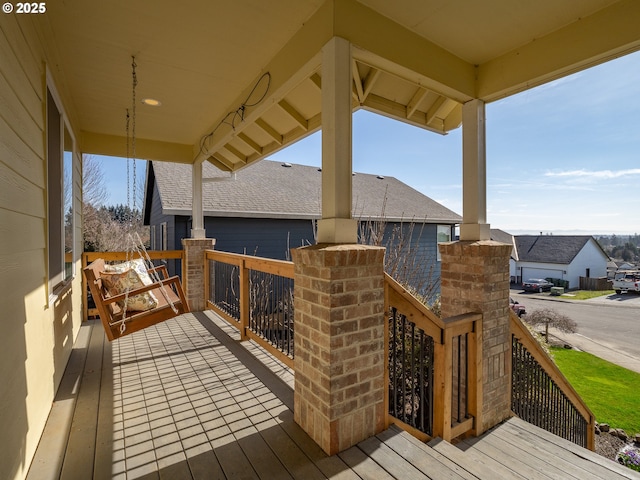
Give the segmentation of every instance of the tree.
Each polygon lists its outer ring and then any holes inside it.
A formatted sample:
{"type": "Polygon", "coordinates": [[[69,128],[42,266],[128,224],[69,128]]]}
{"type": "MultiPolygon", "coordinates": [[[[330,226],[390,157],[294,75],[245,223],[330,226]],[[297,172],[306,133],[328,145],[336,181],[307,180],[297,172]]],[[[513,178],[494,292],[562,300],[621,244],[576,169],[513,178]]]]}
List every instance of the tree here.
{"type": "MultiPolygon", "coordinates": [[[[94,156],[88,155],[83,157],[83,239],[85,251],[122,251],[127,250],[128,244],[127,234],[137,232],[145,243],[148,243],[149,235],[149,228],[143,225],[142,213],[137,208],[133,209],[127,205],[104,206],[109,196],[105,184],[105,177],[101,161],[94,156]]],[[[138,196],[142,190],[136,184],[134,195],[138,196]]]]}
{"type": "Polygon", "coordinates": [[[565,333],[573,333],[577,332],[577,323],[565,315],[549,308],[540,309],[534,310],[522,317],[527,323],[534,327],[541,325],[545,325],[545,338],[547,343],[549,343],[549,337],[548,333],[549,327],[557,328],[559,330],[565,333]]]}

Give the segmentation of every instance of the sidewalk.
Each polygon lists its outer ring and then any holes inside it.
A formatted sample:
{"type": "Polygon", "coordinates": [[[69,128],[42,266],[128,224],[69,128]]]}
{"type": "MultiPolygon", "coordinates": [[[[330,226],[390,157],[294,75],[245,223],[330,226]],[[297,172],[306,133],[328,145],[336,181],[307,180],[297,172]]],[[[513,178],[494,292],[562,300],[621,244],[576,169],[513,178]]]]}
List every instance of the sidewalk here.
{"type": "Polygon", "coordinates": [[[610,345],[604,344],[583,335],[579,333],[571,334],[564,333],[552,328],[549,332],[550,335],[558,339],[563,343],[568,344],[577,349],[584,351],[634,372],[640,373],[640,359],[617,351],[610,345]]]}

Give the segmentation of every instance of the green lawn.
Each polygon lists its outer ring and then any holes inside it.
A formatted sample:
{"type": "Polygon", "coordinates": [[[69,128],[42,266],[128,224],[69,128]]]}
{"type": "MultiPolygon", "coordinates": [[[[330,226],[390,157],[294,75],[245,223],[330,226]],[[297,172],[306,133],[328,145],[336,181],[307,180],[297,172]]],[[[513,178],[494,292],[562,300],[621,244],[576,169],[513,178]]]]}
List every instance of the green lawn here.
{"type": "Polygon", "coordinates": [[[551,348],[557,365],[594,414],[598,422],[607,423],[614,428],[622,428],[629,436],[640,432],[640,406],[639,402],[640,382],[640,374],[623,368],[585,352],[559,348],[551,348]]]}
{"type": "Polygon", "coordinates": [[[577,290],[578,291],[573,291],[563,294],[561,297],[569,298],[575,300],[586,300],[592,298],[613,294],[614,290],[597,291],[593,291],[577,290]]]}

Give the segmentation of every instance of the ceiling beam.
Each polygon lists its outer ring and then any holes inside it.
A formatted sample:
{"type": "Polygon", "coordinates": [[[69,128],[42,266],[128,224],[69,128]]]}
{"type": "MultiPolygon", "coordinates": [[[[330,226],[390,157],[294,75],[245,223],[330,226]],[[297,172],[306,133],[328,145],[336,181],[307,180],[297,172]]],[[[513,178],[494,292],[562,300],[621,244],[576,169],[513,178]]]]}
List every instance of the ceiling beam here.
{"type": "MultiPolygon", "coordinates": [[[[226,150],[232,155],[238,159],[241,163],[246,164],[248,159],[248,157],[241,152],[230,144],[226,144],[224,147],[225,151],[226,150]]],[[[234,164],[236,163],[235,161],[234,164]]]]}
{"type": "Polygon", "coordinates": [[[428,92],[426,89],[419,87],[412,98],[408,104],[406,108],[406,117],[409,118],[415,113],[423,99],[427,96],[428,92]]]}
{"type": "Polygon", "coordinates": [[[254,124],[261,129],[278,144],[281,145],[283,144],[283,138],[281,134],[275,129],[265,121],[261,118],[257,118],[254,124]]]}
{"type": "Polygon", "coordinates": [[[233,128],[223,122],[226,114],[216,119],[207,132],[203,132],[203,138],[213,132],[207,139],[204,146],[204,154],[200,153],[198,147],[194,147],[194,152],[197,160],[202,156],[208,156],[229,142],[232,138],[258,119],[270,108],[284,98],[289,91],[309,77],[321,67],[321,49],[333,35],[332,29],[333,21],[333,2],[326,2],[316,12],[285,45],[274,58],[269,61],[261,72],[228,107],[227,112],[233,112],[240,108],[251,93],[261,77],[268,72],[270,76],[269,89],[262,101],[257,105],[245,109],[243,122],[233,128]]]}
{"type": "Polygon", "coordinates": [[[347,39],[353,44],[353,55],[356,60],[360,60],[369,65],[374,66],[438,93],[451,97],[461,102],[474,98],[476,74],[474,66],[408,29],[355,0],[334,1],[334,35],[347,39]]]}
{"type": "Polygon", "coordinates": [[[245,133],[244,132],[240,132],[236,137],[257,153],[262,155],[262,147],[245,133]]]}
{"type": "Polygon", "coordinates": [[[363,97],[360,103],[363,103],[366,99],[372,90],[376,82],[381,74],[380,70],[373,67],[372,66],[367,75],[364,82],[364,86],[363,97]]]}
{"type": "Polygon", "coordinates": [[[355,96],[359,103],[362,103],[364,100],[364,92],[363,87],[362,80],[359,73],[356,60],[352,58],[352,72],[353,80],[355,87],[355,96]]]}
{"type": "Polygon", "coordinates": [[[302,114],[298,111],[290,104],[284,99],[278,102],[278,106],[291,118],[301,127],[306,131],[308,127],[307,121],[302,114]]]}
{"type": "Polygon", "coordinates": [[[569,25],[483,64],[478,67],[477,97],[486,101],[493,101],[556,79],[640,49],[638,30],[640,23],[640,3],[636,0],[621,0],[585,18],[579,19],[569,25]]]}
{"type": "Polygon", "coordinates": [[[314,85],[321,91],[322,87],[322,83],[321,76],[316,72],[315,71],[309,78],[314,85]]]}
{"type": "MultiPolygon", "coordinates": [[[[148,160],[166,161],[178,163],[193,163],[194,156],[193,151],[193,146],[168,142],[140,138],[136,138],[136,158],[148,160]]],[[[108,135],[91,132],[81,131],[79,142],[79,147],[82,153],[127,158],[127,140],[125,136],[108,135]]]]}
{"type": "Polygon", "coordinates": [[[448,133],[444,128],[444,122],[440,122],[437,126],[430,125],[426,123],[424,115],[415,115],[410,118],[405,117],[407,109],[405,105],[379,96],[371,93],[367,98],[363,106],[366,109],[415,126],[441,134],[448,133]]]}

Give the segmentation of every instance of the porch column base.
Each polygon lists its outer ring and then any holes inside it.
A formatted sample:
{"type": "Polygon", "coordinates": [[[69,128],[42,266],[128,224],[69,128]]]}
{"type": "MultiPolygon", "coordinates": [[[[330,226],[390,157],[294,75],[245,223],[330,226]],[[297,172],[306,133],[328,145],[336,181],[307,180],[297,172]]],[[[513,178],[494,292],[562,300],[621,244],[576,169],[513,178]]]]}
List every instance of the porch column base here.
{"type": "Polygon", "coordinates": [[[470,312],[483,313],[481,340],[479,347],[482,353],[482,386],[477,386],[483,390],[478,395],[476,434],[481,433],[510,417],[511,413],[511,341],[509,321],[509,260],[512,249],[511,245],[487,240],[483,241],[462,241],[443,244],[439,246],[442,260],[441,269],[441,305],[443,318],[470,312]]]}
{"type": "Polygon", "coordinates": [[[183,238],[182,243],[184,254],[182,269],[182,282],[189,307],[192,312],[199,311],[206,310],[204,286],[205,288],[204,269],[204,251],[208,249],[213,249],[215,245],[215,239],[199,238],[183,238]]]}
{"type": "Polygon", "coordinates": [[[384,392],[384,248],[361,245],[338,245],[321,244],[292,250],[295,272],[295,325],[296,331],[295,364],[294,419],[328,455],[336,454],[383,430],[385,426],[384,392]]]}

